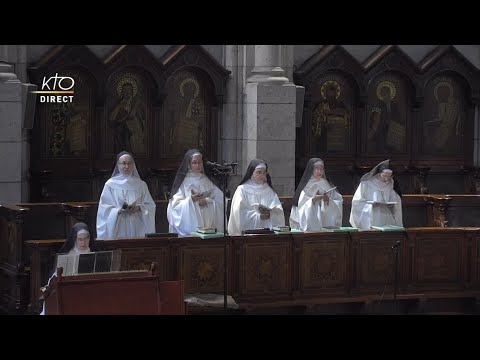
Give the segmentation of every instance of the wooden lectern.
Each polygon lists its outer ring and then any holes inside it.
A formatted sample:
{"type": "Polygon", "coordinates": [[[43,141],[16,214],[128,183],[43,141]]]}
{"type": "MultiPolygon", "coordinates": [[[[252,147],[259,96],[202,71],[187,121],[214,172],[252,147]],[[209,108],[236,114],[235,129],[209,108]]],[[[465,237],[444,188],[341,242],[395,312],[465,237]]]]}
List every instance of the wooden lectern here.
{"type": "Polygon", "coordinates": [[[148,271],[128,271],[82,274],[71,276],[62,276],[62,268],[57,271],[58,276],[53,278],[44,294],[46,315],[182,315],[186,313],[186,307],[184,301],[184,287],[183,280],[177,281],[161,281],[155,271],[156,264],[152,264],[152,269],[148,271]]]}

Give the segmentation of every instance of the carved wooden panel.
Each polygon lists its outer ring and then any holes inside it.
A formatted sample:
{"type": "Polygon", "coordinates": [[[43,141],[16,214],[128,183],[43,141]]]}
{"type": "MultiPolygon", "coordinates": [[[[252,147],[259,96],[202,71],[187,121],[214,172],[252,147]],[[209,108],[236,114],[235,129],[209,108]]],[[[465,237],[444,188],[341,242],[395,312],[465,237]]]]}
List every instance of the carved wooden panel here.
{"type": "Polygon", "coordinates": [[[466,252],[465,256],[466,268],[466,287],[473,289],[480,289],[480,246],[480,238],[478,235],[478,228],[465,228],[466,252]]]}
{"type": "Polygon", "coordinates": [[[366,137],[362,138],[364,142],[364,147],[368,155],[376,155],[407,154],[407,130],[409,105],[407,84],[404,78],[394,72],[387,72],[381,74],[371,82],[368,91],[367,126],[366,137]]]}
{"type": "MultiPolygon", "coordinates": [[[[480,258],[479,241],[479,228],[413,228],[403,232],[391,232],[369,231],[348,233],[326,233],[287,235],[265,235],[232,237],[228,245],[228,266],[229,284],[239,292],[229,291],[240,305],[248,306],[257,303],[266,307],[268,303],[288,302],[313,304],[317,301],[345,302],[362,295],[366,299],[392,298],[392,290],[394,253],[391,247],[399,241],[398,293],[412,298],[445,297],[443,298],[477,296],[480,285],[480,272],[478,264],[480,258]],[[230,254],[232,242],[235,249],[233,262],[230,254]],[[343,247],[350,241],[351,252],[343,247]],[[335,271],[339,275],[333,279],[335,271]],[[232,279],[237,280],[232,286],[232,279]]],[[[223,293],[223,238],[205,239],[186,237],[181,238],[164,238],[126,239],[97,242],[99,250],[121,249],[130,269],[139,264],[145,267],[153,257],[171,273],[169,280],[183,280],[191,285],[185,285],[185,292],[223,293]]],[[[54,255],[63,242],[63,240],[28,242],[28,246],[39,261],[32,261],[32,284],[45,284],[51,273],[54,262],[54,255]]],[[[38,286],[32,288],[31,299],[38,299],[38,286]]],[[[0,277],[6,274],[0,266],[0,277]]],[[[22,302],[17,295],[15,301],[22,302]]]]}
{"type": "Polygon", "coordinates": [[[323,238],[319,239],[310,238],[310,236],[304,240],[303,247],[303,253],[301,273],[301,287],[304,292],[331,292],[333,291],[347,293],[347,276],[348,256],[349,236],[345,235],[343,239],[336,235],[334,239],[323,238]]]}
{"type": "Polygon", "coordinates": [[[47,246],[41,245],[34,248],[35,249],[29,248],[27,252],[30,261],[30,254],[33,253],[32,262],[29,261],[29,266],[31,266],[29,282],[30,282],[30,295],[27,301],[31,311],[38,314],[42,309],[42,302],[38,300],[40,296],[40,287],[44,286],[48,283],[48,279],[52,276],[56,261],[56,255],[64,241],[47,246]],[[32,274],[32,272],[37,272],[37,274],[32,274]]]}
{"type": "Polygon", "coordinates": [[[127,151],[132,153],[136,157],[146,156],[148,152],[148,130],[150,126],[150,112],[151,106],[149,86],[147,86],[146,80],[138,71],[132,70],[125,70],[117,73],[112,76],[107,85],[107,96],[105,120],[103,123],[102,134],[103,132],[102,143],[103,153],[113,156],[122,151],[127,151]]]}
{"type": "Polygon", "coordinates": [[[72,97],[72,102],[62,103],[39,103],[39,110],[45,112],[44,120],[45,124],[44,128],[46,131],[44,140],[42,142],[45,147],[41,150],[46,158],[87,158],[90,147],[91,119],[94,114],[94,104],[95,90],[92,86],[92,82],[89,75],[86,72],[78,70],[66,70],[61,73],[62,76],[74,78],[74,94],[72,97]]]}
{"type": "Polygon", "coordinates": [[[420,150],[422,154],[435,155],[463,155],[463,145],[464,135],[466,135],[470,138],[469,134],[464,134],[464,125],[466,119],[465,104],[465,90],[462,83],[454,76],[447,73],[436,76],[426,85],[425,92],[425,104],[423,110],[423,137],[420,150]]]}
{"type": "Polygon", "coordinates": [[[152,262],[157,262],[159,265],[159,276],[161,280],[168,280],[168,274],[169,265],[168,258],[168,247],[166,246],[160,249],[156,248],[125,249],[122,249],[121,258],[121,270],[150,270],[152,262]]]}
{"type": "Polygon", "coordinates": [[[331,73],[329,72],[318,79],[311,90],[311,101],[312,107],[309,113],[309,118],[307,124],[310,134],[307,138],[311,140],[311,145],[310,154],[340,154],[351,153],[354,149],[355,142],[352,143],[353,127],[355,120],[353,102],[353,93],[352,86],[345,76],[340,73],[331,73]]]}
{"type": "MultiPolygon", "coordinates": [[[[391,291],[394,277],[394,252],[391,247],[398,241],[404,241],[404,236],[403,232],[394,233],[392,232],[371,232],[365,233],[352,233],[353,268],[355,269],[353,274],[354,278],[352,291],[372,291],[372,289],[377,289],[380,296],[383,291],[391,291]]],[[[400,282],[401,276],[401,270],[402,266],[400,253],[399,255],[399,270],[398,274],[400,282]]]]}
{"type": "MultiPolygon", "coordinates": [[[[417,64],[396,45],[382,45],[361,64],[340,46],[326,45],[299,66],[294,75],[297,84],[305,86],[305,98],[302,128],[297,128],[296,159],[296,177],[298,181],[309,157],[320,155],[330,166],[330,174],[343,194],[353,194],[362,167],[370,167],[386,158],[393,159],[399,169],[421,167],[431,169],[428,179],[424,178],[418,181],[418,171],[407,171],[402,174],[401,186],[404,193],[435,193],[433,187],[444,188],[436,193],[468,193],[473,191],[465,168],[473,166],[474,104],[478,103],[480,91],[480,71],[452,46],[439,46],[417,64]],[[349,129],[354,134],[347,146],[351,147],[351,155],[347,158],[341,153],[339,140],[340,128],[328,130],[325,100],[321,93],[322,81],[336,77],[344,77],[351,86],[352,119],[356,118],[349,129]],[[436,178],[455,176],[455,181],[443,181],[440,185],[436,178]]],[[[338,95],[340,81],[334,78],[330,83],[338,95]]],[[[335,106],[339,109],[347,107],[339,95],[335,106]]],[[[339,110],[334,116],[338,121],[344,110],[339,110]]]]}
{"type": "Polygon", "coordinates": [[[22,239],[17,239],[15,225],[13,222],[9,221],[5,218],[1,218],[0,221],[0,264],[3,266],[10,264],[14,265],[16,262],[15,254],[18,246],[17,243],[21,243],[22,239]]]}
{"type": "Polygon", "coordinates": [[[133,152],[140,175],[152,186],[151,194],[155,199],[164,198],[164,193],[168,191],[169,184],[162,179],[155,181],[166,171],[175,171],[184,155],[184,150],[193,147],[204,149],[206,157],[215,162],[217,154],[218,129],[225,90],[225,82],[229,72],[200,46],[172,46],[160,60],[142,45],[122,45],[101,60],[85,46],[56,46],[29,69],[32,82],[41,86],[44,76],[60,75],[72,77],[75,82],[73,103],[38,103],[31,147],[31,201],[41,202],[62,201],[97,201],[106,179],[110,176],[114,155],[123,150],[133,152]],[[86,185],[73,192],[65,184],[79,180],[86,185]]]}
{"type": "Polygon", "coordinates": [[[211,140],[206,137],[206,127],[210,117],[208,104],[209,100],[207,96],[208,88],[204,78],[198,73],[190,70],[182,70],[172,75],[167,82],[167,88],[168,94],[164,105],[165,131],[167,143],[166,144],[166,153],[175,156],[181,156],[189,149],[196,148],[202,150],[205,148],[205,142],[211,140]]]}
{"type": "Polygon", "coordinates": [[[291,247],[290,238],[274,239],[270,238],[264,240],[247,237],[242,249],[240,271],[240,296],[247,296],[257,294],[287,294],[291,287],[290,271],[291,265],[291,247]]]}
{"type": "Polygon", "coordinates": [[[91,191],[92,187],[92,182],[88,179],[80,179],[76,178],[76,179],[63,180],[59,179],[53,179],[49,181],[45,181],[43,184],[43,188],[45,192],[45,199],[51,202],[59,202],[63,199],[69,199],[69,201],[75,201],[80,202],[90,198],[91,191]]]}
{"type": "Polygon", "coordinates": [[[43,239],[64,239],[67,234],[65,230],[65,215],[61,206],[61,204],[56,203],[52,204],[36,204],[32,206],[24,206],[31,209],[25,218],[24,235],[24,240],[43,239]],[[44,225],[48,223],[48,227],[44,225]]]}
{"type": "MultiPolygon", "coordinates": [[[[208,245],[204,244],[181,246],[179,250],[180,266],[180,278],[184,280],[185,288],[185,293],[223,293],[224,285],[224,246],[220,243],[208,245]]],[[[201,242],[203,240],[197,239],[201,242]]]]}
{"type": "Polygon", "coordinates": [[[412,267],[412,287],[428,288],[432,290],[440,290],[444,288],[458,287],[462,288],[465,279],[464,258],[464,235],[462,231],[449,231],[445,233],[429,234],[417,235],[414,240],[413,257],[411,261],[412,267]]]}
{"type": "Polygon", "coordinates": [[[474,242],[472,247],[473,251],[472,250],[473,258],[471,263],[472,265],[472,269],[475,275],[473,281],[476,283],[477,287],[480,287],[480,237],[475,237],[474,242]]]}
{"type": "Polygon", "coordinates": [[[20,300],[18,294],[20,289],[18,287],[16,283],[16,274],[13,272],[3,272],[0,277],[0,309],[5,313],[13,314],[17,313],[16,309],[17,301],[20,300]]]}

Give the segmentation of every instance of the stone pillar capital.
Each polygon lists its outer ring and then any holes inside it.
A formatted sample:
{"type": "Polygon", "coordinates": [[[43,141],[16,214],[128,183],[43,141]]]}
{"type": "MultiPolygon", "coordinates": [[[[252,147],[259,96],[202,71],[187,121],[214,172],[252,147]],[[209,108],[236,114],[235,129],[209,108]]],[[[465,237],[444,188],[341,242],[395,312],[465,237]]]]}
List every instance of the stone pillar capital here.
{"type": "Polygon", "coordinates": [[[13,66],[7,63],[0,61],[0,82],[15,81],[19,82],[19,81],[16,75],[13,71],[13,66]]]}

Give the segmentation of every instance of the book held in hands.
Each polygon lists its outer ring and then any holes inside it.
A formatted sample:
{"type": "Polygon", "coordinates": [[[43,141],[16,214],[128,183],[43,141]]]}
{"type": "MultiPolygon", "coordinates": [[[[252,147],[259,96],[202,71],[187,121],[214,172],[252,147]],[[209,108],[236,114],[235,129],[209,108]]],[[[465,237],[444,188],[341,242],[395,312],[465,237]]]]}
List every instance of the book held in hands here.
{"type": "Polygon", "coordinates": [[[210,197],[212,194],[212,190],[207,190],[203,192],[199,192],[195,191],[192,189],[191,191],[192,195],[198,195],[200,199],[204,199],[210,197]]]}

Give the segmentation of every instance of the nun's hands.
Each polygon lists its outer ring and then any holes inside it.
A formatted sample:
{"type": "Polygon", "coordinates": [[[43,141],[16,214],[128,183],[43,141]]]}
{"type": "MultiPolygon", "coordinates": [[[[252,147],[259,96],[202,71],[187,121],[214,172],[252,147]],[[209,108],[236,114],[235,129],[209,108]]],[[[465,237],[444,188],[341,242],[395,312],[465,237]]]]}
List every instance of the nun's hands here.
{"type": "Polygon", "coordinates": [[[260,217],[262,220],[266,220],[270,219],[270,211],[269,209],[261,208],[260,211],[260,217]]]}

